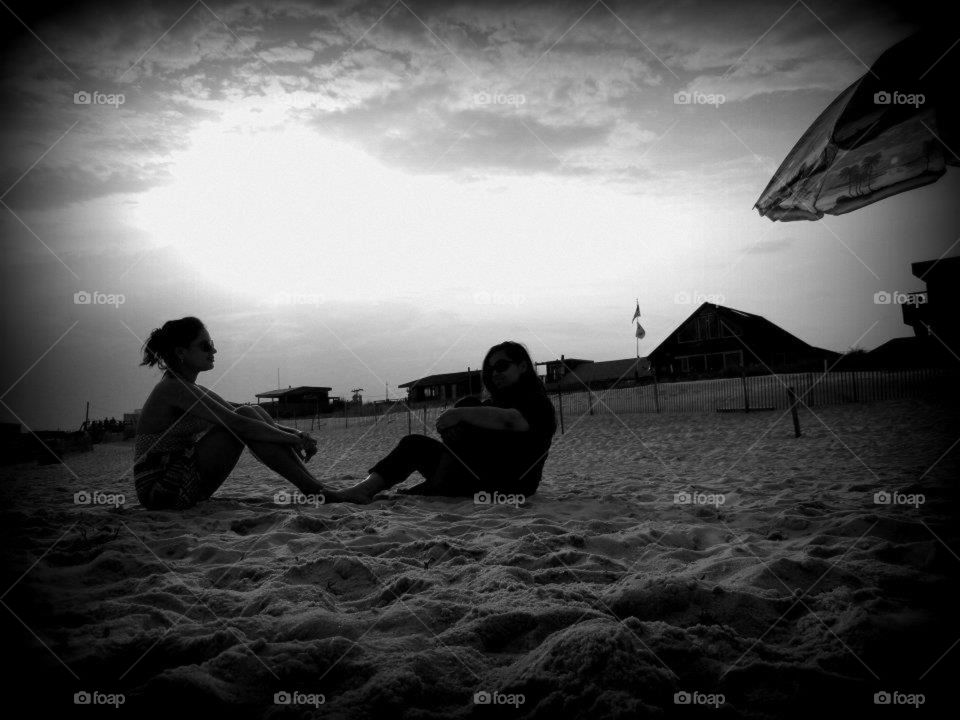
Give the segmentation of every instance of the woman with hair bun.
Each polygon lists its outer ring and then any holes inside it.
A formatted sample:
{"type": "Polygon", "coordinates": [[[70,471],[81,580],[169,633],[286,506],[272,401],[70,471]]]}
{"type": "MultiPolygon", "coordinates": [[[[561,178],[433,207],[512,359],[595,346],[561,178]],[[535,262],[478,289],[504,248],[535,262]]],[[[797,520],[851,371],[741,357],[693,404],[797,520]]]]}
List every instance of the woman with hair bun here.
{"type": "Polygon", "coordinates": [[[377,493],[402,482],[416,470],[426,481],[404,492],[408,494],[460,496],[500,493],[528,496],[535,493],[542,479],[542,472],[556,427],[555,411],[526,348],[518,342],[505,341],[489,349],[482,363],[482,381],[491,398],[481,403],[473,396],[465,397],[437,418],[436,425],[441,441],[419,433],[405,436],[391,452],[371,469],[367,479],[341,492],[343,500],[369,504],[377,493]]]}
{"type": "Polygon", "coordinates": [[[322,497],[324,502],[338,502],[342,500],[338,493],[325,490],[304,464],[317,451],[316,441],[306,433],[276,424],[266,411],[258,406],[235,405],[195,382],[199,373],[213,368],[216,350],[204,324],[194,316],[169,321],[152,332],[144,345],[141,365],[160,367],[164,372],[143,406],[136,432],[134,475],[137,495],[142,505],[149,509],[184,509],[209,498],[226,479],[235,466],[245,445],[265,465],[287,479],[303,493],[322,497]]]}

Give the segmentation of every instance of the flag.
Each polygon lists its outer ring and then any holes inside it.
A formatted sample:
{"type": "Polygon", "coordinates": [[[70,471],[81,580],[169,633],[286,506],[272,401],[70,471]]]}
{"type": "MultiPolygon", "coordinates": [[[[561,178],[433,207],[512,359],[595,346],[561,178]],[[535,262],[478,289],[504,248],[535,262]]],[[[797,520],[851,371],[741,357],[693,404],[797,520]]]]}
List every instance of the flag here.
{"type": "Polygon", "coordinates": [[[637,320],[640,316],[639,302],[637,301],[636,309],[633,317],[632,320],[637,320]]]}
{"type": "Polygon", "coordinates": [[[642,327],[638,321],[636,328],[636,338],[641,339],[645,338],[645,331],[642,327]]]}

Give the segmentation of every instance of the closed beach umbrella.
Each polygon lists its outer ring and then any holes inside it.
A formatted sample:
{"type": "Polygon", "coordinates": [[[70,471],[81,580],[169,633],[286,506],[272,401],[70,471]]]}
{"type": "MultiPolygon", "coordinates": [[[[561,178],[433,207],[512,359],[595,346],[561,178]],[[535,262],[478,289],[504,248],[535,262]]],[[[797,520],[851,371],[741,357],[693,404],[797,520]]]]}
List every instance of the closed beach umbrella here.
{"type": "Polygon", "coordinates": [[[849,86],[820,115],[787,156],[754,206],[761,215],[773,220],[817,220],[825,214],[840,215],[901,192],[934,182],[944,174],[947,165],[960,166],[960,123],[958,119],[957,80],[960,69],[960,43],[944,31],[924,29],[886,50],[866,74],[849,86]]]}

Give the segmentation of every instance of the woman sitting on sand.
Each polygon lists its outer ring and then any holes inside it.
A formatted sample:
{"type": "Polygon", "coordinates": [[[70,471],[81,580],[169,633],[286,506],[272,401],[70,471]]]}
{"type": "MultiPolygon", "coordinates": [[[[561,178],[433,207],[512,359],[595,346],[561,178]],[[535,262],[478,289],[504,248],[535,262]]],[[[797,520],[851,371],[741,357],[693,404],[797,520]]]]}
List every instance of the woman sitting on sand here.
{"type": "Polygon", "coordinates": [[[489,349],[482,365],[482,383],[492,397],[482,403],[473,397],[464,398],[438,417],[436,424],[442,442],[421,434],[412,434],[403,438],[394,450],[372,468],[366,480],[340,493],[344,500],[363,503],[370,502],[378,492],[402,482],[416,470],[426,479],[404,494],[471,496],[478,492],[533,495],[542,479],[542,471],[556,427],[554,408],[524,346],[516,342],[506,341],[489,349]]]}
{"type": "Polygon", "coordinates": [[[261,408],[256,406],[235,406],[194,381],[200,372],[212,369],[216,350],[203,323],[194,316],[166,322],[161,328],[153,331],[144,346],[142,366],[158,366],[165,371],[144,404],[136,431],[134,477],[137,495],[142,505],[149,509],[182,509],[209,498],[233,470],[245,445],[265,465],[289,480],[304,494],[324,496],[326,502],[338,501],[340,496],[325,489],[303,464],[316,452],[316,441],[309,435],[292,428],[280,426],[261,408]]]}

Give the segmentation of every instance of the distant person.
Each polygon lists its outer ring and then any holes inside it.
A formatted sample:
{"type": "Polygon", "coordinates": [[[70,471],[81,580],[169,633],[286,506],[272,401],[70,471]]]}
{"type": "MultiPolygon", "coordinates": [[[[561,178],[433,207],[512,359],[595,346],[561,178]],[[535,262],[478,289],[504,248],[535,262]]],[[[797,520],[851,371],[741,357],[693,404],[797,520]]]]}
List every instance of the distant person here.
{"type": "Polygon", "coordinates": [[[473,397],[464,398],[438,417],[435,425],[443,441],[421,434],[406,435],[389,454],[369,470],[365,480],[341,493],[345,500],[361,503],[371,502],[376,494],[404,481],[417,470],[426,480],[403,493],[421,495],[472,496],[479,492],[533,495],[541,482],[543,468],[556,428],[555,411],[526,348],[519,343],[507,341],[490,348],[482,363],[482,382],[491,397],[482,403],[473,397]]]}
{"type": "Polygon", "coordinates": [[[153,331],[144,346],[142,365],[160,367],[165,372],[143,405],[136,432],[134,476],[137,495],[142,505],[149,509],[184,509],[209,498],[227,478],[235,466],[245,445],[264,464],[288,480],[306,495],[323,495],[327,503],[339,501],[338,494],[326,490],[303,464],[317,451],[317,443],[310,435],[292,428],[277,425],[264,409],[254,406],[236,406],[195,382],[199,373],[213,368],[216,350],[204,324],[194,316],[170,321],[153,331]]]}

